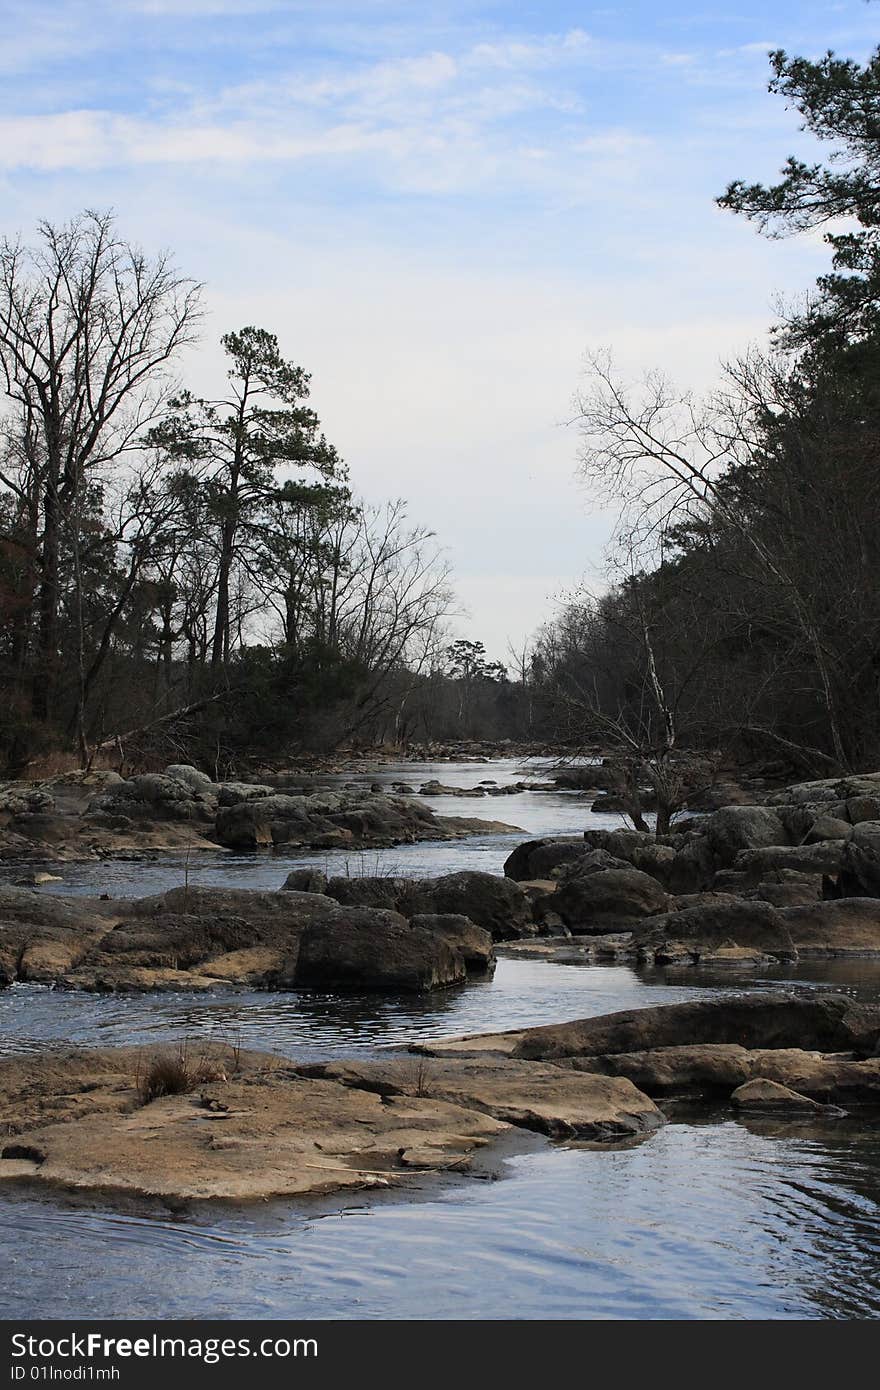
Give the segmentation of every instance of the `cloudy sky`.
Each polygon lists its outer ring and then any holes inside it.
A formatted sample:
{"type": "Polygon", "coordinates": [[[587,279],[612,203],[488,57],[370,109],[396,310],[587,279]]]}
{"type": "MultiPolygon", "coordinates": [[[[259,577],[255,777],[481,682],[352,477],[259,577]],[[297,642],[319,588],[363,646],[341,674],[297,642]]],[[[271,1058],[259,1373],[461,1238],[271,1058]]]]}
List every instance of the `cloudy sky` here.
{"type": "Polygon", "coordinates": [[[628,373],[659,365],[697,390],[716,379],[719,362],[764,334],[779,290],[795,295],[827,262],[819,241],[766,243],[746,223],[714,208],[713,199],[733,177],[770,178],[788,151],[805,148],[793,113],[766,91],[768,49],[864,56],[880,37],[880,8],[860,0],[639,0],[607,5],[437,0],[2,0],[0,7],[0,171],[2,232],[27,234],[38,218],[63,219],[85,206],[116,209],[121,233],[151,249],[172,248],[182,269],[207,283],[206,343],[184,368],[196,390],[214,392],[221,368],[217,338],[228,329],[252,322],[276,331],[285,352],[313,373],[313,402],[365,497],[407,497],[413,519],[430,524],[447,547],[467,615],[458,627],[500,657],[549,614],[555,598],[583,576],[597,583],[609,523],[575,479],[577,438],[566,424],[586,348],[609,345],[628,373]]]}

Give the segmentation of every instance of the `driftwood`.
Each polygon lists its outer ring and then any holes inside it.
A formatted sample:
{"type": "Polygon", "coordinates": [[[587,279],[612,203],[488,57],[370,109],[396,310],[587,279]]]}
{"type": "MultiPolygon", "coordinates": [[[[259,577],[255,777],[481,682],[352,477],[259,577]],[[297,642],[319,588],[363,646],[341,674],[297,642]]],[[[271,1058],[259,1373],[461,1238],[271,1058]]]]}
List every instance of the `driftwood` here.
{"type": "Polygon", "coordinates": [[[841,775],[843,770],[837,759],[813,747],[799,744],[785,738],[771,730],[760,726],[739,727],[732,731],[736,735],[753,743],[760,744],[786,758],[795,769],[803,772],[831,776],[841,775]]]}
{"type": "Polygon", "coordinates": [[[173,709],[141,726],[118,733],[92,746],[87,765],[90,769],[97,753],[116,748],[119,757],[120,771],[125,759],[124,747],[126,743],[148,735],[168,725],[200,712],[212,704],[217,703],[234,693],[230,687],[189,704],[173,709]]]}

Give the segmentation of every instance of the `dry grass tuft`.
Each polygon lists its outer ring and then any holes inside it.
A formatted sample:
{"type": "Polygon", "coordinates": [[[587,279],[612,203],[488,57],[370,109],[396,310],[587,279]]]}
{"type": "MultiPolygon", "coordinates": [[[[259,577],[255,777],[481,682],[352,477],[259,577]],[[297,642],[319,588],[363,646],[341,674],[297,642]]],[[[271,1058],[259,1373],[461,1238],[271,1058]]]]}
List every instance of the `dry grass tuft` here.
{"type": "Polygon", "coordinates": [[[139,1067],[136,1079],[136,1087],[141,1105],[146,1105],[163,1097],[189,1093],[201,1085],[227,1079],[220,1066],[205,1056],[190,1060],[187,1044],[183,1044],[176,1053],[154,1057],[142,1075],[139,1067]]]}

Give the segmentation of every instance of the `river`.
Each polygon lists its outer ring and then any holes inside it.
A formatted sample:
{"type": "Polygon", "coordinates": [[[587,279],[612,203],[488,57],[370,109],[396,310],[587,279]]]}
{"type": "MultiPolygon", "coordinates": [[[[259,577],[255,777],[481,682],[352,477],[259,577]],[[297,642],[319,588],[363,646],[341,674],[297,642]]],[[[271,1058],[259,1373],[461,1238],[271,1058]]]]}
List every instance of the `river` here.
{"type": "MultiPolygon", "coordinates": [[[[880,1314],[880,1126],[875,1115],[820,1123],[768,1123],[679,1110],[669,1125],[639,1145],[608,1149],[521,1137],[496,1177],[422,1181],[405,1192],[308,1204],[272,1203],[237,1210],[212,1205],[172,1214],[12,1192],[0,1198],[0,1317],[291,1318],[871,1318],[880,1314]]],[[[0,992],[0,1053],[31,1051],[72,1042],[106,1045],[189,1036],[224,1038],[306,1059],[363,1053],[424,1038],[556,1021],[743,987],[743,981],[692,970],[639,972],[627,966],[584,966],[502,958],[493,979],[422,998],[308,994],[92,996],[19,986],[0,992]]],[[[479,799],[433,797],[429,804],[441,814],[471,815],[519,826],[518,832],[364,853],[212,854],[62,866],[63,881],[42,891],[140,896],[180,883],[277,888],[292,867],[312,862],[332,872],[432,874],[473,867],[495,872],[524,834],[562,834],[620,822],[594,813],[578,793],[528,791],[479,799]]],[[[867,999],[880,999],[880,967],[870,962],[828,962],[795,971],[769,970],[747,983],[752,988],[842,989],[867,999]]],[[[368,781],[421,783],[433,778],[453,787],[520,780],[520,765],[498,760],[490,764],[407,765],[358,774],[368,781]]]]}

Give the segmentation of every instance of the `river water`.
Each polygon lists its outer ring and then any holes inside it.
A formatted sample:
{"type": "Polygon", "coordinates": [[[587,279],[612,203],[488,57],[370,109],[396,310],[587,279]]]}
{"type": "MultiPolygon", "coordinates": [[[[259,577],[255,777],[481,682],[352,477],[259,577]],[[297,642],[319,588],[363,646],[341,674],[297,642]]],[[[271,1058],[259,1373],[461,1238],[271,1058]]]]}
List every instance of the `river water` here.
{"type": "MultiPolygon", "coordinates": [[[[513,1318],[871,1318],[880,1314],[880,1121],[871,1115],[819,1123],[741,1122],[724,1109],[713,1115],[676,1112],[670,1125],[637,1146],[615,1148],[552,1144],[523,1135],[495,1177],[421,1181],[407,1192],[306,1204],[267,1204],[236,1210],[213,1205],[174,1215],[9,1192],[0,1199],[0,1317],[513,1318]]],[[[68,1042],[108,1045],[186,1036],[224,1038],[306,1059],[363,1053],[424,1038],[557,1021],[743,987],[744,981],[690,970],[638,972],[627,966],[584,966],[501,959],[494,979],[423,998],[308,994],[100,997],[19,986],[0,992],[0,1053],[31,1051],[68,1042]]],[[[291,867],[313,862],[332,872],[434,874],[471,867],[496,872],[523,834],[570,833],[619,821],[590,813],[588,800],[575,793],[531,791],[483,799],[430,798],[437,812],[505,821],[517,832],[365,853],[235,855],[203,852],[186,864],[179,858],[62,866],[63,881],[43,891],[139,896],[183,882],[277,888],[291,867]]],[[[880,999],[880,968],[869,962],[827,962],[797,971],[768,970],[747,987],[832,988],[880,999]]],[[[410,765],[360,775],[367,781],[422,783],[434,777],[453,787],[518,780],[522,769],[511,761],[490,764],[410,765]]]]}

